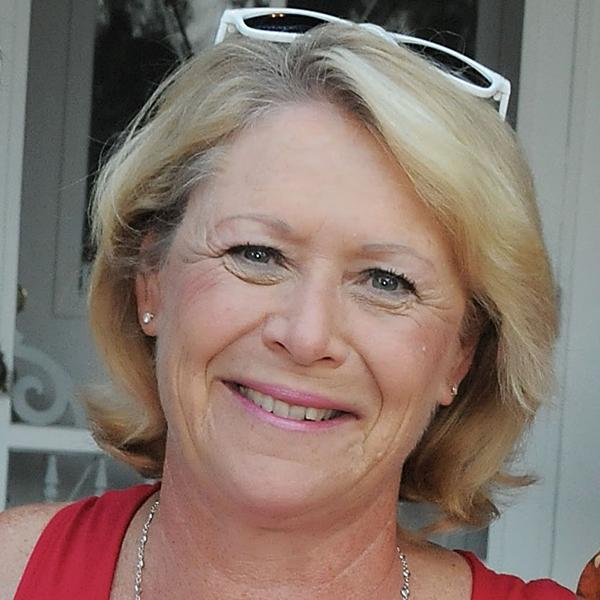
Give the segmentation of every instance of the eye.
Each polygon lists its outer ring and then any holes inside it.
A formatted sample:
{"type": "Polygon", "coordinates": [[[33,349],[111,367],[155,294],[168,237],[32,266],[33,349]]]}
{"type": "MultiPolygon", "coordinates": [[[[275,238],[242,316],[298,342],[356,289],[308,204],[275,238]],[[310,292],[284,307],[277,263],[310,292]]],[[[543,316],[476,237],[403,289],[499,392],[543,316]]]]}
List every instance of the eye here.
{"type": "Polygon", "coordinates": [[[401,291],[407,291],[412,293],[416,293],[415,283],[405,275],[398,274],[391,270],[379,269],[369,269],[367,272],[368,278],[371,282],[373,289],[380,290],[391,293],[401,291]]]}
{"type": "Polygon", "coordinates": [[[282,280],[290,265],[281,251],[270,246],[260,245],[248,243],[234,246],[225,251],[224,267],[236,276],[247,282],[265,285],[276,283],[282,280]]]}
{"type": "Polygon", "coordinates": [[[253,246],[246,246],[243,250],[242,255],[245,259],[253,262],[264,263],[268,263],[272,257],[272,253],[267,249],[263,247],[253,246]]]}
{"type": "Polygon", "coordinates": [[[230,249],[228,253],[236,257],[238,257],[250,263],[263,264],[268,264],[272,262],[280,263],[284,260],[281,252],[274,248],[260,245],[244,244],[246,245],[236,246],[230,249]]]}

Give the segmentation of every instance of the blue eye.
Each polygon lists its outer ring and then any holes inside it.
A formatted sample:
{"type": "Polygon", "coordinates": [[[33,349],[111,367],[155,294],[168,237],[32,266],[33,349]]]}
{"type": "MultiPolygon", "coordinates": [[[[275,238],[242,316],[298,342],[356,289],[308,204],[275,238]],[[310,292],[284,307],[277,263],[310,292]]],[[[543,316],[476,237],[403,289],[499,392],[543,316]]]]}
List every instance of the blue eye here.
{"type": "Polygon", "coordinates": [[[272,247],[247,243],[231,247],[224,252],[226,256],[223,266],[236,277],[248,283],[262,285],[271,285],[280,282],[287,272],[288,263],[284,255],[277,249],[272,247]]]}
{"type": "Polygon", "coordinates": [[[257,265],[268,265],[272,263],[281,264],[284,262],[284,258],[280,251],[274,248],[266,246],[247,244],[233,247],[228,250],[228,253],[233,256],[243,260],[245,262],[257,265]]]}
{"type": "Polygon", "coordinates": [[[378,290],[389,292],[396,292],[400,290],[408,291],[414,293],[416,292],[416,288],[414,282],[409,279],[404,275],[398,274],[390,270],[378,269],[369,269],[368,275],[373,287],[378,290]]]}
{"type": "Polygon", "coordinates": [[[267,248],[259,246],[254,246],[248,245],[243,248],[242,256],[247,260],[252,262],[256,262],[265,264],[269,262],[273,256],[272,252],[267,248]]]}

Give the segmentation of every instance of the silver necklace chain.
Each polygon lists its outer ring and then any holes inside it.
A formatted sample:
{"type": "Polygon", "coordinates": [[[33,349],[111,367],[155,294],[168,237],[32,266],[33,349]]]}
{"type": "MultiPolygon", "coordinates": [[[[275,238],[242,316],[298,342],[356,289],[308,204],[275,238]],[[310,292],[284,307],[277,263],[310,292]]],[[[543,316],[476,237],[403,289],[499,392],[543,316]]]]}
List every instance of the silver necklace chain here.
{"type": "MultiPolygon", "coordinates": [[[[142,582],[142,573],[144,566],[144,561],[145,547],[148,540],[148,534],[151,523],[159,506],[160,500],[156,499],[153,503],[142,529],[142,533],[139,540],[137,551],[137,559],[135,571],[134,596],[135,600],[141,600],[142,582]]],[[[407,559],[404,553],[397,547],[397,554],[402,567],[403,584],[400,593],[401,600],[409,600],[410,596],[410,572],[407,559]]]]}
{"type": "Polygon", "coordinates": [[[142,578],[142,572],[144,565],[144,558],[145,548],[148,538],[148,533],[150,525],[159,506],[160,500],[157,498],[152,505],[142,529],[142,534],[140,537],[137,552],[137,561],[135,571],[135,575],[134,594],[135,600],[141,600],[142,578]]]}
{"type": "Polygon", "coordinates": [[[410,596],[410,589],[409,582],[411,573],[410,572],[407,559],[405,555],[397,545],[396,551],[402,566],[403,583],[400,591],[400,595],[402,600],[408,600],[410,596]]]}

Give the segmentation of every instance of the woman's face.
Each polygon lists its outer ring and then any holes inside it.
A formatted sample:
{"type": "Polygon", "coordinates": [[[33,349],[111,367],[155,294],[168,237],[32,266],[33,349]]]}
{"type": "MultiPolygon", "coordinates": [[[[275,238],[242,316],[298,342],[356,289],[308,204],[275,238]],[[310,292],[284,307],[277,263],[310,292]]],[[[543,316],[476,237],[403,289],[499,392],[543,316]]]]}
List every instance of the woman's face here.
{"type": "Polygon", "coordinates": [[[157,372],[160,392],[169,427],[167,462],[253,509],[285,512],[344,500],[358,502],[382,493],[396,495],[403,462],[418,441],[437,406],[452,401],[451,386],[459,382],[469,365],[470,353],[459,341],[466,297],[448,245],[438,226],[416,195],[406,175],[359,122],[324,103],[289,106],[267,116],[233,143],[222,169],[209,186],[195,190],[166,262],[159,273],[137,278],[138,310],[154,312],[155,319],[143,329],[157,338],[157,372]]]}

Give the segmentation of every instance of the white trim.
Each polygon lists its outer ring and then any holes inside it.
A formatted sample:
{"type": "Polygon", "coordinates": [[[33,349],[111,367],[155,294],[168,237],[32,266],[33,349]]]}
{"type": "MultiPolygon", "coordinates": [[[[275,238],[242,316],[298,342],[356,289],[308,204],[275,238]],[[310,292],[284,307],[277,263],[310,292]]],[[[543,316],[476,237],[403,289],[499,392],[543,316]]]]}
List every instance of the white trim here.
{"type": "Polygon", "coordinates": [[[0,223],[0,348],[4,353],[7,366],[12,370],[12,353],[14,345],[14,327],[16,308],[16,293],[22,169],[25,121],[26,90],[30,12],[30,0],[0,0],[0,139],[0,223]]]}
{"type": "Polygon", "coordinates": [[[567,175],[562,216],[565,223],[561,239],[561,281],[564,292],[564,338],[560,354],[562,396],[564,401],[555,521],[555,545],[552,569],[553,576],[569,585],[573,583],[578,571],[600,547],[600,507],[598,496],[600,485],[600,407],[599,396],[600,374],[598,358],[600,354],[600,319],[598,308],[600,285],[598,262],[600,255],[600,205],[598,193],[600,186],[600,121],[598,114],[600,91],[600,5],[597,0],[579,0],[573,76],[573,89],[566,170],[567,175]]]}
{"type": "Polygon", "coordinates": [[[98,454],[102,452],[93,439],[89,430],[70,427],[52,426],[37,426],[21,424],[12,424],[8,427],[7,436],[7,442],[10,451],[22,451],[48,453],[89,453],[98,454]]]}
{"type": "MultiPolygon", "coordinates": [[[[518,120],[518,132],[535,176],[547,244],[553,258],[558,281],[562,287],[564,275],[570,273],[569,254],[562,245],[570,230],[573,217],[564,205],[567,180],[567,148],[573,79],[572,67],[575,61],[576,26],[579,1],[549,0],[525,0],[518,120]]],[[[524,460],[525,465],[540,476],[540,483],[517,499],[515,503],[491,529],[488,546],[488,562],[495,569],[514,573],[526,579],[551,576],[555,545],[555,518],[562,417],[560,408],[547,409],[533,430],[524,460]]],[[[565,341],[560,339],[556,365],[564,365],[565,341]]],[[[554,405],[562,406],[561,391],[554,405]]],[[[562,387],[563,373],[559,373],[559,391],[562,387]]]]}
{"type": "Polygon", "coordinates": [[[70,0],[70,24],[67,43],[68,48],[64,100],[65,108],[63,126],[61,182],[59,197],[54,288],[54,311],[57,316],[66,317],[82,316],[86,314],[86,290],[81,288],[80,280],[84,272],[81,257],[81,241],[84,225],[87,190],[88,156],[92,103],[94,47],[96,24],[97,4],[96,0],[70,0]]]}
{"type": "Polygon", "coordinates": [[[11,416],[10,405],[10,399],[7,395],[0,393],[0,512],[4,510],[6,505],[8,480],[9,453],[8,442],[8,429],[11,416]]]}
{"type": "MultiPolygon", "coordinates": [[[[6,366],[12,373],[15,326],[19,228],[24,137],[30,12],[30,0],[0,0],[0,50],[1,54],[0,83],[0,160],[0,349],[3,353],[6,366]]],[[[0,393],[0,510],[4,509],[8,476],[8,452],[6,431],[10,420],[10,399],[8,395],[0,393]]]]}

